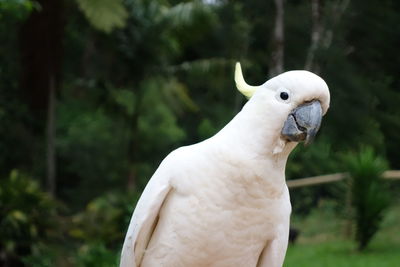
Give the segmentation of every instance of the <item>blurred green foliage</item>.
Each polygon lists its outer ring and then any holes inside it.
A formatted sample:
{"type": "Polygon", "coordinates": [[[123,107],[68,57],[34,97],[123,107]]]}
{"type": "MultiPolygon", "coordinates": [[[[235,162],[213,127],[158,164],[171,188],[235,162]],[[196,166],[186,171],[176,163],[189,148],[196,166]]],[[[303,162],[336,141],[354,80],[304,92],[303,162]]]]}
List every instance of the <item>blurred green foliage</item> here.
{"type": "Polygon", "coordinates": [[[33,9],[40,9],[40,6],[36,1],[32,0],[1,0],[0,3],[0,9],[2,12],[0,15],[0,20],[6,20],[11,19],[9,18],[13,16],[18,20],[25,19],[33,9]]]}
{"type": "Polygon", "coordinates": [[[41,190],[37,182],[15,170],[8,175],[10,176],[0,180],[0,253],[2,256],[0,259],[0,264],[4,266],[12,266],[19,263],[21,257],[29,255],[35,251],[40,245],[49,240],[50,237],[57,234],[57,214],[56,210],[57,206],[56,202],[46,193],[41,190]]]}
{"type": "Polygon", "coordinates": [[[139,196],[138,194],[127,194],[124,192],[113,192],[97,198],[89,202],[85,210],[77,214],[72,217],[72,226],[69,231],[69,234],[74,238],[82,240],[86,244],[103,244],[110,248],[118,248],[121,246],[120,241],[124,239],[125,233],[120,230],[128,225],[133,211],[132,203],[134,203],[138,200],[139,196]]]}
{"type": "MultiPolygon", "coordinates": [[[[1,199],[2,221],[10,217],[7,227],[0,230],[11,245],[0,245],[13,258],[24,255],[27,266],[50,266],[59,258],[65,258],[65,266],[113,265],[127,227],[129,218],[138,197],[161,160],[174,148],[204,140],[217,132],[240,110],[246,100],[235,89],[233,78],[234,62],[241,60],[247,82],[260,85],[267,80],[273,46],[271,38],[274,27],[275,7],[273,1],[249,0],[243,1],[219,0],[215,1],[141,0],[100,1],[0,0],[0,152],[0,178],[3,192],[16,192],[1,199]],[[66,208],[56,213],[53,201],[39,188],[46,188],[46,148],[49,144],[46,135],[50,77],[56,80],[55,126],[56,198],[66,208]],[[63,228],[56,233],[56,239],[67,243],[60,247],[47,242],[47,232],[57,227],[63,228]],[[16,243],[23,235],[26,251],[19,253],[16,243]],[[26,197],[33,183],[36,207],[26,197]],[[20,170],[13,174],[19,182],[12,183],[8,174],[13,170],[20,170]],[[31,209],[47,216],[30,215],[31,209]],[[10,226],[23,229],[12,233],[10,226]]],[[[287,166],[288,179],[346,171],[341,155],[347,151],[356,151],[365,145],[372,147],[377,154],[387,159],[390,168],[399,168],[400,144],[399,70],[397,57],[400,27],[399,2],[390,0],[374,1],[351,0],[338,20],[338,6],[346,1],[321,1],[322,44],[315,51],[314,71],[326,80],[331,92],[331,107],[324,119],[320,133],[314,144],[308,147],[298,146],[291,156],[287,166]]],[[[285,1],[285,70],[304,68],[310,45],[312,25],[310,0],[285,1]]],[[[300,189],[291,192],[294,213],[308,214],[323,199],[329,198],[340,204],[341,184],[300,189]]]]}
{"type": "Polygon", "coordinates": [[[125,26],[126,20],[128,14],[121,0],[109,1],[105,0],[101,1],[97,0],[76,0],[80,9],[85,15],[91,24],[96,28],[107,33],[111,32],[114,28],[121,28],[125,26]]]}
{"type": "Polygon", "coordinates": [[[71,220],[72,224],[69,230],[69,235],[81,244],[74,253],[74,260],[73,264],[76,266],[116,266],[119,261],[119,252],[122,245],[121,241],[124,239],[125,233],[121,230],[126,228],[129,223],[133,209],[132,203],[136,203],[139,197],[138,193],[115,192],[111,192],[106,195],[97,198],[91,201],[87,206],[85,210],[72,216],[71,220]]]}
{"type": "Polygon", "coordinates": [[[89,243],[82,246],[78,252],[74,265],[78,267],[104,267],[117,266],[119,262],[119,253],[115,252],[116,251],[111,251],[105,247],[102,243],[89,243]]]}

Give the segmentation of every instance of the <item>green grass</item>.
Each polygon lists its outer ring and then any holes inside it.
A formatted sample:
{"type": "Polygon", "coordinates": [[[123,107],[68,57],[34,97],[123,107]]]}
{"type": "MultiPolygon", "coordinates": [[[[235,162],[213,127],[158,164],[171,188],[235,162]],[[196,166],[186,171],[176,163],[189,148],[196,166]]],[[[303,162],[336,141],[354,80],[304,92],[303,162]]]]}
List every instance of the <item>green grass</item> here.
{"type": "Polygon", "coordinates": [[[400,266],[400,204],[393,205],[388,211],[382,224],[382,228],[373,239],[366,250],[362,252],[357,252],[355,243],[350,237],[346,237],[344,233],[345,224],[341,219],[336,216],[330,203],[323,203],[320,208],[316,209],[311,215],[305,218],[299,218],[294,215],[292,219],[292,224],[297,228],[302,229],[297,243],[289,246],[286,257],[284,267],[331,267],[395,267],[400,266]]]}
{"type": "Polygon", "coordinates": [[[354,251],[354,244],[350,241],[338,240],[312,244],[300,244],[289,247],[286,257],[284,267],[290,267],[294,266],[299,267],[340,267],[375,267],[379,266],[396,267],[400,265],[400,247],[398,244],[394,246],[385,246],[379,249],[370,249],[362,253],[354,251]]]}

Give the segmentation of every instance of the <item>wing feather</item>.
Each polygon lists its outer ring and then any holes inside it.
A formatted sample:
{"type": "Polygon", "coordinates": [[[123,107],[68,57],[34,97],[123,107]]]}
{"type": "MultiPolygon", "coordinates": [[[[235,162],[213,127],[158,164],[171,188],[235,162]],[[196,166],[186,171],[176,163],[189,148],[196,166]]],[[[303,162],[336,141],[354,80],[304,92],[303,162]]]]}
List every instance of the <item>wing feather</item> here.
{"type": "Polygon", "coordinates": [[[120,265],[120,267],[139,267],[144,254],[158,220],[158,216],[163,204],[167,197],[167,196],[171,189],[170,180],[168,176],[157,171],[150,180],[142,194],[138,202],[131,219],[122,250],[120,265]]]}

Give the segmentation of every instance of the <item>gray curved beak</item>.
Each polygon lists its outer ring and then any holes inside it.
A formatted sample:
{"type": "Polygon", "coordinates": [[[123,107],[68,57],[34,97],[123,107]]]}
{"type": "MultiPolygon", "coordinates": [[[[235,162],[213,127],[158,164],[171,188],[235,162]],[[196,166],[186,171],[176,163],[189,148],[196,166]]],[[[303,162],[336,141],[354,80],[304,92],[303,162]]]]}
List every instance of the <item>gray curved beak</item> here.
{"type": "Polygon", "coordinates": [[[311,143],[315,137],[320,127],[322,119],[322,110],[320,102],[316,100],[301,105],[296,108],[289,114],[287,119],[285,122],[281,132],[282,138],[291,141],[296,142],[305,141],[305,146],[311,143]]]}

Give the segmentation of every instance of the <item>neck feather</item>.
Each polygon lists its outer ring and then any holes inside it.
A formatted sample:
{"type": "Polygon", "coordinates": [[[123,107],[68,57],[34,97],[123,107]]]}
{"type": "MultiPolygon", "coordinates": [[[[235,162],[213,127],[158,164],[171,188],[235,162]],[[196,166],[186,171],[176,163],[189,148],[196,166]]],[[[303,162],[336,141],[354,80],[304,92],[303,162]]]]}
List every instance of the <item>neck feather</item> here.
{"type": "Polygon", "coordinates": [[[237,115],[218,133],[212,138],[220,144],[225,144],[227,149],[232,153],[237,154],[239,160],[252,160],[259,163],[263,162],[271,167],[284,175],[287,158],[290,153],[296,145],[296,143],[286,143],[280,138],[280,134],[283,124],[278,121],[274,121],[273,111],[264,110],[259,110],[257,105],[249,101],[237,115]]]}

